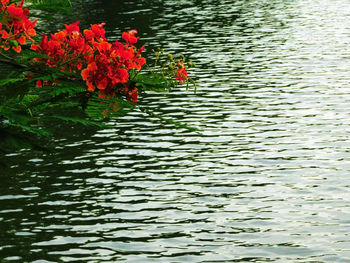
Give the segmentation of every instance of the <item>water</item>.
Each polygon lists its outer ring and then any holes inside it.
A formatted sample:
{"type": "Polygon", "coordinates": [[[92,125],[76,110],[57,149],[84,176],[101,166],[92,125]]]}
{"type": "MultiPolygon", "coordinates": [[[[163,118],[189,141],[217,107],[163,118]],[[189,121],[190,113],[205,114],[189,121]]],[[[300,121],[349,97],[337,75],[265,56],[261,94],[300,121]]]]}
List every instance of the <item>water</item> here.
{"type": "Polygon", "coordinates": [[[183,53],[196,62],[198,67],[190,73],[200,86],[197,94],[180,88],[168,94],[150,93],[141,102],[164,116],[202,129],[201,134],[174,127],[138,111],[112,123],[115,128],[107,130],[73,129],[64,133],[63,139],[58,139],[55,152],[48,154],[21,151],[5,157],[12,168],[1,171],[0,200],[0,262],[7,262],[242,262],[350,262],[350,178],[349,151],[350,103],[349,87],[350,77],[350,2],[343,0],[308,0],[194,1],[107,1],[97,0],[80,3],[75,15],[86,25],[103,21],[107,22],[108,34],[117,39],[123,30],[137,28],[148,47],[161,46],[172,52],[183,53]]]}

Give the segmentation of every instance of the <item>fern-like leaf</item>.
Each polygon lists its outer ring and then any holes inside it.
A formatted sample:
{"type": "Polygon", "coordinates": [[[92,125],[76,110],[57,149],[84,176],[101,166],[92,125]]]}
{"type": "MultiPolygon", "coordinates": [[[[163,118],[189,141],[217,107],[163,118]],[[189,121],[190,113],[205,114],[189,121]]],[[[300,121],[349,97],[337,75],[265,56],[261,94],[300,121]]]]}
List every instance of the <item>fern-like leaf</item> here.
{"type": "Polygon", "coordinates": [[[86,126],[95,126],[104,128],[111,127],[107,125],[107,124],[99,122],[93,120],[89,120],[85,118],[72,117],[56,115],[53,115],[52,118],[54,118],[59,119],[64,121],[68,121],[85,125],[86,126]]]}

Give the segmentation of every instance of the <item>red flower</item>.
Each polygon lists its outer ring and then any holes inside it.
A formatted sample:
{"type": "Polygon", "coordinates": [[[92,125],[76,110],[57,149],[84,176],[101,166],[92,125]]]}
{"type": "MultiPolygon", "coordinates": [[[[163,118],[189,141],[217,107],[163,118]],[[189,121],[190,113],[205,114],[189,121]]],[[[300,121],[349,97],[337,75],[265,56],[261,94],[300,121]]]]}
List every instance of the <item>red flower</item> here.
{"type": "Polygon", "coordinates": [[[67,29],[65,29],[68,34],[72,34],[74,32],[79,32],[79,28],[78,23],[79,25],[80,21],[76,21],[75,23],[69,25],[65,25],[65,28],[67,29]]]}
{"type": "Polygon", "coordinates": [[[104,23],[95,25],[91,25],[91,29],[85,29],[81,35],[78,25],[79,21],[69,25],[65,25],[65,29],[50,36],[44,35],[39,45],[33,44],[31,49],[43,54],[47,54],[49,58],[41,57],[34,59],[34,63],[41,63],[51,67],[57,67],[65,71],[76,72],[78,69],[82,78],[86,83],[88,91],[98,91],[100,96],[106,97],[125,96],[131,103],[136,103],[138,98],[138,91],[136,87],[132,91],[124,90],[124,86],[129,80],[129,70],[140,70],[146,61],[141,54],[144,49],[144,45],[138,50],[133,44],[137,42],[138,37],[135,38],[136,30],[124,32],[122,37],[127,43],[122,43],[117,41],[110,43],[105,37],[104,23]]]}
{"type": "Polygon", "coordinates": [[[4,39],[8,39],[9,38],[9,34],[4,30],[3,29],[0,33],[2,34],[2,38],[4,39]]]}
{"type": "Polygon", "coordinates": [[[105,90],[107,88],[108,82],[107,78],[103,78],[102,80],[98,82],[97,87],[99,90],[105,90]]]}
{"type": "Polygon", "coordinates": [[[35,36],[36,32],[34,28],[37,21],[30,21],[27,16],[29,13],[28,9],[23,9],[23,0],[18,4],[10,3],[14,1],[5,0],[1,0],[0,11],[1,20],[0,27],[0,49],[8,50],[11,46],[17,53],[21,51],[20,45],[24,45],[27,39],[34,40],[30,37],[35,36]]]}
{"type": "Polygon", "coordinates": [[[138,30],[131,30],[127,32],[125,32],[122,34],[122,38],[127,42],[131,44],[133,44],[137,43],[137,42],[139,38],[140,37],[135,37],[135,34],[139,33],[136,31],[138,30]]]}
{"type": "Polygon", "coordinates": [[[19,44],[24,45],[26,43],[26,39],[25,36],[21,35],[23,36],[20,36],[17,40],[19,44]]]}
{"type": "Polygon", "coordinates": [[[91,25],[91,31],[93,32],[94,36],[95,39],[99,40],[101,38],[105,40],[106,40],[105,35],[105,29],[104,31],[103,26],[106,24],[104,23],[99,23],[101,24],[91,25]]]}
{"type": "Polygon", "coordinates": [[[131,101],[131,102],[136,103],[138,99],[138,90],[139,89],[135,88],[131,91],[130,90],[128,94],[131,101]]]}
{"type": "Polygon", "coordinates": [[[22,17],[24,13],[22,8],[20,7],[18,7],[14,4],[12,4],[6,7],[8,8],[6,9],[9,14],[16,18],[17,17],[22,17]]]}
{"type": "Polygon", "coordinates": [[[179,61],[178,64],[178,68],[176,72],[175,73],[176,78],[179,82],[181,84],[189,78],[187,72],[186,73],[186,68],[183,63],[179,61]]]}
{"type": "Polygon", "coordinates": [[[12,49],[18,53],[20,53],[22,49],[20,45],[16,46],[18,47],[14,47],[13,45],[12,49]]]}
{"type": "Polygon", "coordinates": [[[89,41],[91,41],[95,36],[95,35],[92,30],[85,29],[83,32],[84,35],[86,40],[89,41]]]}

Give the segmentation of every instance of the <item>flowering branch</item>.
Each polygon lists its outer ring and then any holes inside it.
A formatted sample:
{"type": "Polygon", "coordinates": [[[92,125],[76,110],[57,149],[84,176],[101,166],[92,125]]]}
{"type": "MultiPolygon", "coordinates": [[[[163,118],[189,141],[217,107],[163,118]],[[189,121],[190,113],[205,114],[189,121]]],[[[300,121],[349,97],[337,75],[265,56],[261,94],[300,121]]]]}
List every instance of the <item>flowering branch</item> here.
{"type": "MultiPolygon", "coordinates": [[[[35,28],[37,21],[28,19],[30,11],[23,7],[24,0],[17,3],[13,0],[0,0],[0,54],[3,58],[0,62],[11,64],[22,70],[19,75],[12,76],[0,81],[0,86],[9,91],[9,95],[4,96],[0,95],[0,131],[6,126],[20,127],[25,130],[40,135],[50,134],[32,126],[33,120],[37,120],[36,126],[41,125],[46,117],[39,121],[43,109],[54,107],[70,107],[78,102],[83,110],[93,119],[105,118],[111,113],[123,113],[134,107],[138,102],[140,90],[145,89],[163,87],[169,88],[180,84],[193,82],[186,70],[193,65],[190,63],[185,64],[185,58],[175,61],[172,55],[168,55],[166,61],[160,66],[162,50],[155,51],[156,61],[153,69],[145,74],[139,74],[146,64],[146,60],[143,55],[145,46],[137,47],[139,39],[137,30],[131,30],[123,33],[121,41],[110,42],[106,37],[104,27],[105,23],[95,24],[88,29],[80,30],[78,21],[66,26],[63,30],[53,34],[43,34],[40,42],[35,42],[36,32],[35,28]],[[26,48],[27,42],[31,42],[30,50],[26,48]],[[30,116],[22,115],[28,112],[30,116]],[[19,119],[16,114],[22,114],[19,119]],[[21,56],[17,59],[19,52],[21,56]]],[[[53,118],[81,123],[91,124],[86,120],[64,116],[52,115],[53,118]]]]}

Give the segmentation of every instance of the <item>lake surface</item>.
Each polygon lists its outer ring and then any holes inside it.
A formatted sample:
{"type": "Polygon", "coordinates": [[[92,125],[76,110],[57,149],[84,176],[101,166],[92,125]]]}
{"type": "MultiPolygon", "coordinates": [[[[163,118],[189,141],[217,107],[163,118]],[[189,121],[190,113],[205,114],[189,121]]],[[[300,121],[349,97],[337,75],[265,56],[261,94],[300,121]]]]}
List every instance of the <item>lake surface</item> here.
{"type": "MultiPolygon", "coordinates": [[[[171,52],[184,54],[198,64],[190,74],[198,83],[197,95],[181,87],[167,94],[149,93],[140,102],[165,117],[202,129],[199,133],[175,127],[137,110],[118,120],[113,121],[114,129],[91,130],[85,127],[76,127],[62,133],[53,153],[23,151],[5,156],[11,168],[0,171],[0,262],[28,262],[39,263],[62,262],[319,262],[350,262],[350,2],[345,0],[271,0],[231,1],[226,0],[134,1],[87,0],[74,2],[74,17],[68,17],[64,24],[80,19],[85,26],[91,23],[106,22],[110,39],[118,39],[122,31],[137,28],[150,53],[151,48],[159,46],[171,52]]],[[[62,28],[56,21],[47,26],[62,28]]]]}

